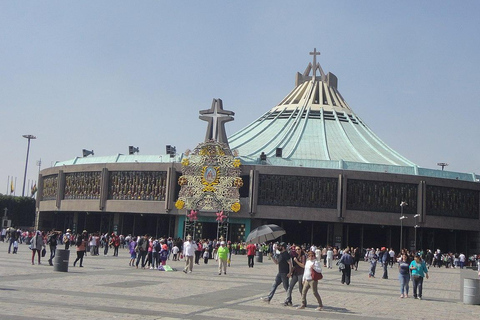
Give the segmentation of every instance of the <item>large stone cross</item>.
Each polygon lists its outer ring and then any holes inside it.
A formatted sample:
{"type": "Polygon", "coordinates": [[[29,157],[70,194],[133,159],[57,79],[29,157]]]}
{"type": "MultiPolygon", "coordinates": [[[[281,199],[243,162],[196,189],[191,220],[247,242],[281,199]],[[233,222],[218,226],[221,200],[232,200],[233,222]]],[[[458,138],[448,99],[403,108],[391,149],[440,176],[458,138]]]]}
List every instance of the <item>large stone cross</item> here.
{"type": "Polygon", "coordinates": [[[228,141],[225,130],[224,123],[230,121],[234,120],[234,112],[230,111],[223,110],[223,104],[221,99],[213,99],[212,105],[210,109],[200,111],[200,119],[208,122],[208,126],[206,134],[205,141],[214,140],[228,145],[228,141]]]}
{"type": "Polygon", "coordinates": [[[314,51],[309,53],[311,55],[313,55],[313,65],[312,80],[315,81],[316,77],[316,71],[317,67],[316,56],[321,54],[320,53],[319,51],[318,53],[314,47],[314,51]]]}

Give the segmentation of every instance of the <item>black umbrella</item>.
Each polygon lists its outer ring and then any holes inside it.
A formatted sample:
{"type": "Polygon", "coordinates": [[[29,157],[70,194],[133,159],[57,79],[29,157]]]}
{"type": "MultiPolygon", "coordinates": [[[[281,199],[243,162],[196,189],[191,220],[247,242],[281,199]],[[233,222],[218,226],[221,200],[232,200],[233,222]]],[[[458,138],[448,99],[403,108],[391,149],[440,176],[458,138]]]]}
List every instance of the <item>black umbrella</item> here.
{"type": "Polygon", "coordinates": [[[263,225],[251,231],[247,238],[246,242],[259,243],[270,241],[275,239],[287,233],[286,232],[286,231],[282,228],[277,225],[273,224],[268,224],[270,225],[263,225]]]}

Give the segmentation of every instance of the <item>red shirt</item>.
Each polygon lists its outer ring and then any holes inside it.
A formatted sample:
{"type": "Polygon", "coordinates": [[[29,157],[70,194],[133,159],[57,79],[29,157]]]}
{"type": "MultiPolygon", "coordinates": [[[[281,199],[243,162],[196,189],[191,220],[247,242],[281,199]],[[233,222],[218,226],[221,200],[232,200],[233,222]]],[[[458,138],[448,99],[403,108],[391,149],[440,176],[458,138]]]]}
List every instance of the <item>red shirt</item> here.
{"type": "Polygon", "coordinates": [[[256,250],[256,246],[254,244],[250,243],[251,244],[248,244],[246,248],[247,250],[247,255],[255,255],[256,250]]]}

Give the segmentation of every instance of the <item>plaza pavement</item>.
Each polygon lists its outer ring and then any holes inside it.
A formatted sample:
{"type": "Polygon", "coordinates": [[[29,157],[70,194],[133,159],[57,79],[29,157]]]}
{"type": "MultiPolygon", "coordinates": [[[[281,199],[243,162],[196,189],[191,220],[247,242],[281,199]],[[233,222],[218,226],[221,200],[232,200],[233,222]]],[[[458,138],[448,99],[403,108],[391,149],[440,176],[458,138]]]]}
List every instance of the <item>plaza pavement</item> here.
{"type": "MultiPolygon", "coordinates": [[[[219,275],[215,261],[211,259],[208,265],[195,265],[192,274],[186,274],[181,271],[184,262],[168,261],[169,265],[180,270],[174,273],[128,267],[129,257],[127,250],[120,250],[119,257],[105,256],[85,256],[83,268],[71,266],[77,254],[73,249],[70,254],[69,272],[55,272],[46,259],[42,258],[42,265],[31,265],[31,252],[26,245],[20,245],[18,254],[7,254],[7,243],[0,243],[0,320],[36,319],[131,319],[197,319],[201,320],[234,319],[390,319],[480,319],[480,306],[464,305],[460,298],[460,269],[430,268],[430,279],[424,281],[423,300],[400,299],[397,268],[389,269],[389,280],[381,279],[382,269],[377,267],[377,278],[368,279],[368,264],[360,262],[359,271],[352,271],[352,281],[350,286],[340,284],[341,273],[336,269],[324,269],[324,279],[319,282],[319,291],[325,307],[323,311],[315,311],[314,296],[310,291],[307,297],[309,305],[303,310],[295,310],[300,301],[300,295],[296,286],[293,296],[294,307],[283,307],[285,292],[280,284],[270,305],[259,299],[267,295],[278,269],[271,260],[264,258],[262,263],[255,262],[255,268],[247,268],[247,256],[235,255],[226,275],[219,275]]],[[[477,274],[471,270],[472,278],[477,274]]]]}

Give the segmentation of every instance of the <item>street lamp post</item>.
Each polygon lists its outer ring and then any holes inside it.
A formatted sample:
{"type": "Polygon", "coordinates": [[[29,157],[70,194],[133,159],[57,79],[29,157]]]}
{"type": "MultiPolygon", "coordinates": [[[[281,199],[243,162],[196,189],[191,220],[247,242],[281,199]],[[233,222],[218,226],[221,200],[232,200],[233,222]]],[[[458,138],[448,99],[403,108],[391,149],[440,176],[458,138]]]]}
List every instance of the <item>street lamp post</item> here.
{"type": "Polygon", "coordinates": [[[403,201],[400,204],[401,210],[401,214],[400,219],[399,217],[401,223],[400,240],[400,249],[399,253],[401,253],[403,245],[403,220],[407,218],[407,217],[403,215],[403,208],[409,204],[403,201]]]}
{"type": "Polygon", "coordinates": [[[420,216],[420,214],[416,214],[414,216],[415,220],[415,224],[414,228],[415,230],[414,234],[415,236],[414,247],[416,253],[417,250],[417,228],[421,227],[417,224],[417,218],[421,217],[420,216]]]}
{"type": "Polygon", "coordinates": [[[28,161],[30,144],[30,140],[35,139],[36,139],[36,136],[32,135],[23,135],[24,138],[28,139],[27,151],[26,156],[26,160],[24,176],[23,186],[22,193],[22,197],[24,197],[25,187],[26,177],[27,173],[28,161]]]}

